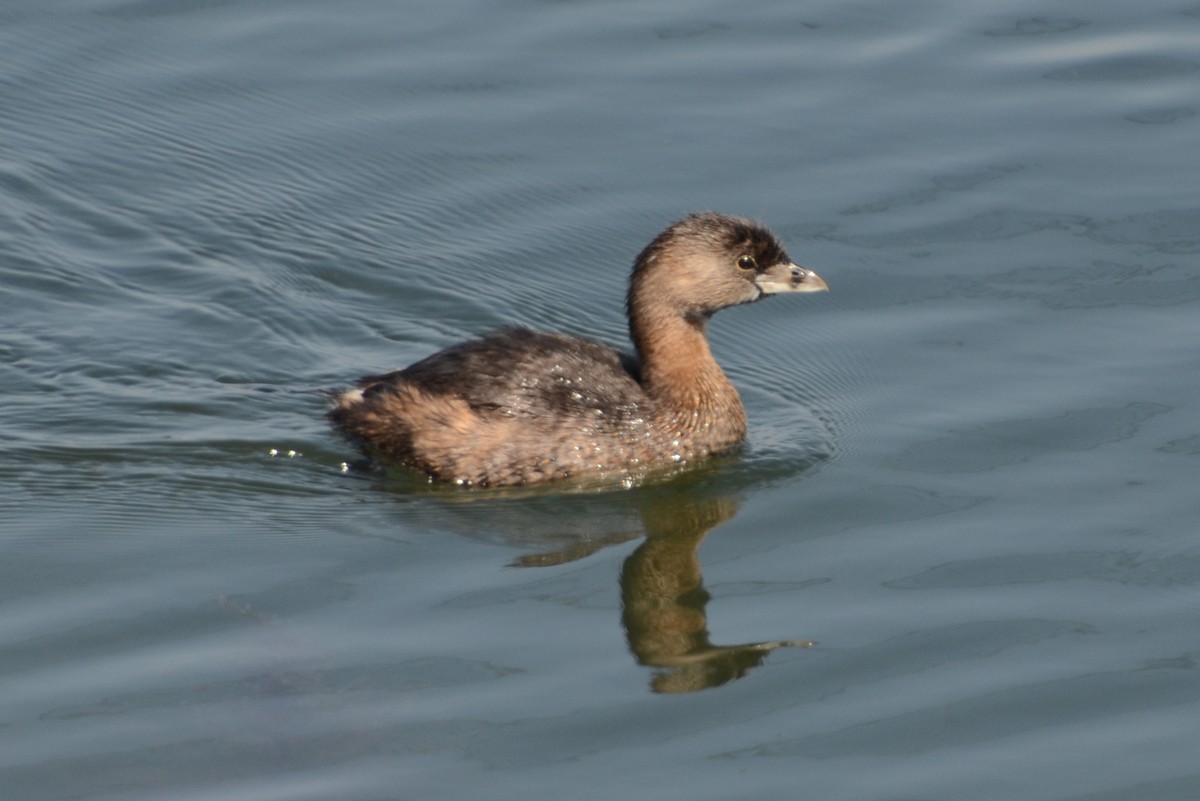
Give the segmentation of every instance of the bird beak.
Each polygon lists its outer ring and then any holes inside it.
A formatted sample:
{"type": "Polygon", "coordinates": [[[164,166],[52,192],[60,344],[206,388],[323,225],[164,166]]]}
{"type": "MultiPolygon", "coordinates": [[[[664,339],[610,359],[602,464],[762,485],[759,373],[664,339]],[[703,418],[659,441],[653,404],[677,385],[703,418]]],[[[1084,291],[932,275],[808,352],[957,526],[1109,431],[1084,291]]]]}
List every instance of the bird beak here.
{"type": "Polygon", "coordinates": [[[765,270],[754,279],[755,283],[764,294],[772,294],[790,292],[813,292],[828,291],[828,285],[821,277],[811,270],[792,263],[780,263],[765,270]]]}

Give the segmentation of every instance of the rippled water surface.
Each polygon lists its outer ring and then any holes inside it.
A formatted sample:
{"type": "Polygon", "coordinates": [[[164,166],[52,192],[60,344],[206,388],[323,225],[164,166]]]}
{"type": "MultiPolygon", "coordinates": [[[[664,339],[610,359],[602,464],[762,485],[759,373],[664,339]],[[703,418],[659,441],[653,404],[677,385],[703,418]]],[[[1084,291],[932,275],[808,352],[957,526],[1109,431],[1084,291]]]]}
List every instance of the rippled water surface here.
{"type": "Polygon", "coordinates": [[[437,3],[179,0],[6,1],[0,11],[0,793],[6,799],[765,799],[1193,801],[1200,796],[1196,722],[1200,714],[1200,194],[1200,6],[1192,2],[563,2],[437,3]],[[713,348],[745,398],[752,429],[746,453],[675,481],[628,491],[491,493],[434,492],[400,471],[356,470],[354,449],[325,428],[322,391],[503,324],[525,324],[623,342],[623,288],[630,259],[667,222],[704,207],[762,218],[833,292],[732,309],[713,320],[713,348]]]}

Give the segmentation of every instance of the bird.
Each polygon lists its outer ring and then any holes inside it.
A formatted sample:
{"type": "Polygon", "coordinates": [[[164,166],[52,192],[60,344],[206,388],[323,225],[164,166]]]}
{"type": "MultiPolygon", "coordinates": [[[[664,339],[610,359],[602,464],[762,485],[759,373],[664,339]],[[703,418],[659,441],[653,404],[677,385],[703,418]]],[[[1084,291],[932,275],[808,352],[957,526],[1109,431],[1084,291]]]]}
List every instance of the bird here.
{"type": "Polygon", "coordinates": [[[651,241],[634,259],[625,306],[634,353],[623,352],[591,339],[512,326],[453,345],[400,370],[362,377],[353,388],[335,393],[328,421],[373,456],[396,462],[423,474],[428,480],[466,487],[505,487],[591,478],[617,478],[627,485],[657,471],[680,471],[737,448],[746,438],[747,420],[739,394],[710,352],[706,325],[713,314],[727,307],[755,302],[777,294],[827,292],[828,285],[817,273],[793,262],[776,236],[762,224],[743,217],[700,211],[671,224],[651,241]]]}

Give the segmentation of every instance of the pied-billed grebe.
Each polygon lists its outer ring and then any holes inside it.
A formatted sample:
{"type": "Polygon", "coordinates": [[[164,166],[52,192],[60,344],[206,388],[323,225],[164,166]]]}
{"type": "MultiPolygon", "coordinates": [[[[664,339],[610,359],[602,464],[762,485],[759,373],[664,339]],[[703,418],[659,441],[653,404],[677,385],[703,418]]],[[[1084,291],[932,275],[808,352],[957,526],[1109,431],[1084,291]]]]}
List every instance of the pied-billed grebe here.
{"type": "Polygon", "coordinates": [[[763,226],[746,219],[709,212],[691,215],[662,231],[635,259],[626,304],[636,358],[591,340],[513,327],[453,346],[401,370],[360,379],[357,388],[341,393],[328,417],[334,425],[375,452],[419,470],[433,480],[478,486],[531,484],[575,477],[636,477],[660,468],[681,467],[736,447],[746,436],[746,418],[739,395],[711,355],[706,334],[706,322],[715,311],[777,293],[826,291],[827,285],[816,273],[792,263],[777,238],[763,226]]]}

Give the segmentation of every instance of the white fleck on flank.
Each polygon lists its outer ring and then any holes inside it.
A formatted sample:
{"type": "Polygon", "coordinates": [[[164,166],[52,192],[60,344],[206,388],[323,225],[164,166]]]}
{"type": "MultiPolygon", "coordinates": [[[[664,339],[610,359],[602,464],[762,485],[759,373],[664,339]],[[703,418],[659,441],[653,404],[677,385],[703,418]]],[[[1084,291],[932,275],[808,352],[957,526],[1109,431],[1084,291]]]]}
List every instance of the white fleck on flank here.
{"type": "Polygon", "coordinates": [[[363,402],[363,391],[360,387],[343,391],[337,398],[337,406],[344,408],[363,402]]]}

